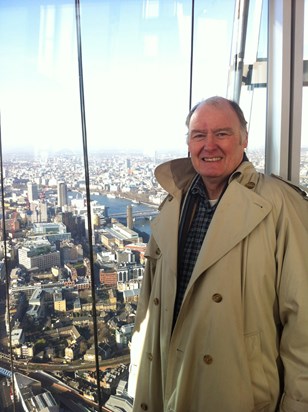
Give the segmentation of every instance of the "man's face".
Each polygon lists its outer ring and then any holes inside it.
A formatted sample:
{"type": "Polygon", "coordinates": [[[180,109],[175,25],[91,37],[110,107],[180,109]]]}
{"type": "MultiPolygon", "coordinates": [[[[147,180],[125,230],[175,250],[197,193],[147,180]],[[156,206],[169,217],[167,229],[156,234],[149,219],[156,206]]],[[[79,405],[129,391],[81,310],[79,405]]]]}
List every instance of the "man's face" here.
{"type": "Polygon", "coordinates": [[[244,150],[247,146],[247,136],[241,130],[241,126],[238,117],[229,104],[225,102],[221,102],[216,106],[205,103],[200,105],[193,114],[190,120],[188,135],[188,146],[191,156],[192,163],[195,169],[202,177],[207,188],[215,186],[222,188],[230,175],[237,167],[241,163],[244,150]]]}

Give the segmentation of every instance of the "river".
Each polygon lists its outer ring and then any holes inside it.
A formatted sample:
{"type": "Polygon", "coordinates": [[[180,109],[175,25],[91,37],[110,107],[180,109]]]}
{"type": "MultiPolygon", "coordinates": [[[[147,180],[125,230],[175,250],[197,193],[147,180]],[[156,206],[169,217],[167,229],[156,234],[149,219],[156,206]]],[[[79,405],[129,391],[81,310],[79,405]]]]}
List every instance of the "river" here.
{"type": "MultiPolygon", "coordinates": [[[[131,204],[133,214],[134,216],[134,212],[152,212],[154,208],[156,211],[158,207],[148,205],[141,203],[136,203],[131,200],[123,198],[97,194],[91,194],[91,200],[96,201],[98,205],[104,205],[108,210],[108,215],[111,216],[114,214],[122,214],[126,217],[127,206],[131,204]]],[[[134,220],[134,226],[133,230],[137,232],[143,237],[143,241],[148,242],[151,231],[150,226],[150,221],[147,219],[138,218],[134,220]]],[[[77,193],[78,192],[69,192],[68,194],[70,198],[75,198],[77,193]]],[[[126,218],[117,219],[122,223],[126,224],[126,218]]]]}
{"type": "MultiPolygon", "coordinates": [[[[111,216],[114,214],[122,213],[126,216],[127,205],[131,205],[133,214],[134,216],[134,212],[151,212],[157,208],[141,203],[136,203],[128,199],[116,197],[109,197],[106,195],[97,195],[91,194],[91,200],[96,201],[99,205],[103,205],[108,208],[108,215],[111,216]]],[[[150,226],[150,221],[147,219],[137,218],[139,219],[134,220],[134,226],[133,230],[139,233],[143,238],[144,242],[148,242],[151,231],[150,226]]],[[[126,218],[118,220],[125,224],[126,224],[126,218]]]]}

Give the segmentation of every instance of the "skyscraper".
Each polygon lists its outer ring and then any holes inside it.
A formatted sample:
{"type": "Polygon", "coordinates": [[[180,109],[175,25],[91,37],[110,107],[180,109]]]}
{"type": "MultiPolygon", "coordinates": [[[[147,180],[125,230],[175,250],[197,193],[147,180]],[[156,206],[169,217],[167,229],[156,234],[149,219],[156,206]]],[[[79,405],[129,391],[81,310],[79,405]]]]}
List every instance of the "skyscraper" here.
{"type": "Polygon", "coordinates": [[[67,187],[66,183],[62,181],[59,181],[58,184],[57,188],[58,202],[58,206],[61,207],[68,204],[67,187]]]}
{"type": "Polygon", "coordinates": [[[32,223],[39,222],[47,222],[48,220],[48,215],[47,204],[44,199],[42,200],[38,200],[30,203],[30,209],[32,212],[31,219],[32,223]]]}
{"type": "Polygon", "coordinates": [[[37,184],[32,182],[29,182],[27,183],[28,199],[30,203],[39,198],[38,190],[38,186],[37,184]]]}

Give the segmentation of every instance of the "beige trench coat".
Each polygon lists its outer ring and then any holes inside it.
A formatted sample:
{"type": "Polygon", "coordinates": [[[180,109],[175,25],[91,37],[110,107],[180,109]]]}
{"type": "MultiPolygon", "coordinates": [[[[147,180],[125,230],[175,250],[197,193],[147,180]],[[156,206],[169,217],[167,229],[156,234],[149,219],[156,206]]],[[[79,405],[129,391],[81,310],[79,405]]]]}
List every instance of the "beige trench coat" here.
{"type": "Polygon", "coordinates": [[[134,411],[169,412],[308,412],[308,203],[303,194],[278,179],[257,173],[250,162],[244,162],[230,178],[228,186],[217,208],[203,244],[188,287],[172,334],[173,309],[177,284],[177,247],[180,200],[190,183],[194,174],[190,159],[177,159],[158,167],[156,174],[159,183],[170,193],[152,225],[152,235],[147,248],[147,261],[132,342],[129,390],[131,394],[135,393],[134,411]]]}

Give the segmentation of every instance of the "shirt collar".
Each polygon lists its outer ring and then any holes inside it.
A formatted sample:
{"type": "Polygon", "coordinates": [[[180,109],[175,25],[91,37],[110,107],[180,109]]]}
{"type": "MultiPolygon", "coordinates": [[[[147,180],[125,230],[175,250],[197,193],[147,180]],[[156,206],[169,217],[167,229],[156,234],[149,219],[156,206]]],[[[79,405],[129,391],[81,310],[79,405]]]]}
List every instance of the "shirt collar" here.
{"type": "MultiPolygon", "coordinates": [[[[198,195],[207,200],[209,200],[207,193],[206,188],[202,179],[201,175],[197,174],[191,186],[190,193],[193,195],[198,195]]],[[[245,161],[249,161],[249,160],[245,152],[243,154],[242,163],[245,161]]]]}
{"type": "Polygon", "coordinates": [[[198,195],[207,200],[208,200],[208,197],[205,186],[201,177],[201,175],[197,175],[194,182],[193,183],[191,189],[191,194],[194,195],[198,195]]]}

